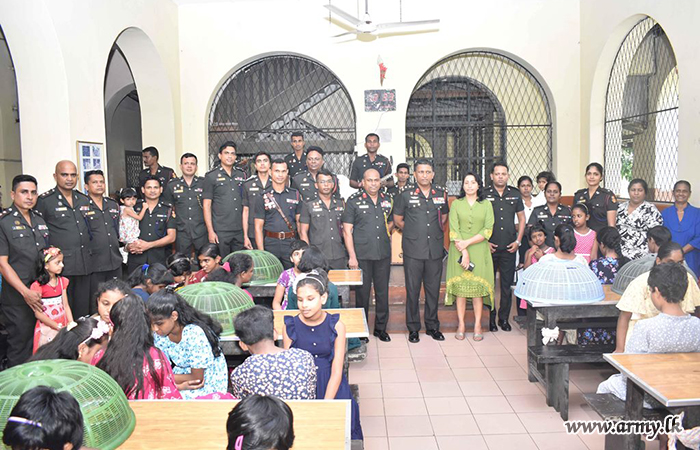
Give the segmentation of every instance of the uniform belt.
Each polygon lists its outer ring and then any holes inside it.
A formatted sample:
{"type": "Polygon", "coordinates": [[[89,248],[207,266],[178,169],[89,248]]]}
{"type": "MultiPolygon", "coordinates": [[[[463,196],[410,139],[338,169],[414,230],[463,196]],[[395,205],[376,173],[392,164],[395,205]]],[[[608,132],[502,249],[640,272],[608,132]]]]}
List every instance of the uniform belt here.
{"type": "Polygon", "coordinates": [[[285,239],[290,239],[295,237],[296,233],[294,232],[277,232],[265,231],[265,236],[268,237],[282,240],[285,239]]]}

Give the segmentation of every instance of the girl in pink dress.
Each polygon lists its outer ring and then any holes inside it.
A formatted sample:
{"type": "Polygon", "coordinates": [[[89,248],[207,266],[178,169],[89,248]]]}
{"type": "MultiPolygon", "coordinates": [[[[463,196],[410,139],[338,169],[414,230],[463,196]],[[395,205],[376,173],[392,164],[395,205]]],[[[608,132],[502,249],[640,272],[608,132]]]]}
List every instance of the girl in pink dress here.
{"type": "MultiPolygon", "coordinates": [[[[110,311],[110,318],[113,325],[112,337],[97,366],[109,374],[121,387],[129,399],[181,399],[182,397],[174,380],[172,369],[168,358],[154,344],[150,322],[144,302],[134,294],[129,294],[114,304],[110,311]]],[[[196,388],[204,384],[201,380],[188,383],[196,388]]]]}
{"type": "Polygon", "coordinates": [[[580,203],[573,206],[572,211],[572,219],[576,241],[576,246],[574,250],[575,254],[583,257],[587,263],[598,258],[598,246],[596,238],[596,232],[587,226],[587,222],[590,218],[589,212],[586,205],[580,203]]]}
{"type": "Polygon", "coordinates": [[[39,272],[37,279],[29,288],[41,294],[43,306],[43,312],[35,312],[36,322],[34,334],[33,353],[41,346],[49,342],[57,335],[58,331],[69,323],[73,321],[71,310],[68,303],[66,291],[69,282],[67,278],[59,276],[63,269],[63,253],[56,247],[48,247],[42,251],[42,267],[39,272]]]}

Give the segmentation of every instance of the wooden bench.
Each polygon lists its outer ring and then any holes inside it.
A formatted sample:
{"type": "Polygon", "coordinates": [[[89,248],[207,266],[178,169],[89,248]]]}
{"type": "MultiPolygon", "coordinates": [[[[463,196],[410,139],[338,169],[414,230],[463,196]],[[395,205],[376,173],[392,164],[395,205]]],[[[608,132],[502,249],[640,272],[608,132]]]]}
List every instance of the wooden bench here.
{"type": "MultiPolygon", "coordinates": [[[[166,448],[171,450],[184,449],[225,449],[227,444],[226,422],[229,414],[238,401],[234,400],[140,400],[128,402],[136,416],[136,426],[133,433],[120,449],[150,449],[166,448]]],[[[294,417],[295,449],[351,449],[350,429],[351,417],[350,400],[292,400],[286,402],[292,410],[294,417]]]]}
{"type": "Polygon", "coordinates": [[[614,351],[614,345],[594,346],[576,346],[572,345],[556,346],[532,347],[528,348],[529,364],[536,366],[529,371],[546,387],[546,397],[547,405],[555,408],[563,420],[568,420],[569,398],[569,367],[571,363],[585,363],[604,362],[603,353],[614,351]],[[545,365],[544,373],[537,369],[538,365],[545,365]]]}
{"type": "MultiPolygon", "coordinates": [[[[612,394],[584,394],[584,399],[599,416],[606,421],[617,422],[625,419],[625,402],[612,394]]],[[[622,435],[610,434],[606,434],[605,439],[605,450],[618,450],[624,447],[622,435]]],[[[657,409],[643,409],[643,420],[663,420],[668,413],[664,408],[657,409]]],[[[645,446],[642,444],[641,449],[645,446]]]]}

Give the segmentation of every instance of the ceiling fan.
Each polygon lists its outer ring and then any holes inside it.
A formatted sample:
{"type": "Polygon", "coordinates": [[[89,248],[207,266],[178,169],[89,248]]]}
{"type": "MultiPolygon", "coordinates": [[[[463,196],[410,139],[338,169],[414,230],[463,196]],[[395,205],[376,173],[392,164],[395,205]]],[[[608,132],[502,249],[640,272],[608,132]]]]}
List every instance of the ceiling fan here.
{"type": "Polygon", "coordinates": [[[417,21],[382,23],[377,23],[373,22],[368,11],[368,0],[365,0],[365,13],[363,19],[360,19],[335,6],[329,4],[323,6],[340,17],[356,29],[351,31],[334,36],[335,37],[340,37],[351,34],[376,35],[382,33],[388,33],[401,32],[408,27],[412,27],[439,23],[440,19],[425,20],[417,21]]]}

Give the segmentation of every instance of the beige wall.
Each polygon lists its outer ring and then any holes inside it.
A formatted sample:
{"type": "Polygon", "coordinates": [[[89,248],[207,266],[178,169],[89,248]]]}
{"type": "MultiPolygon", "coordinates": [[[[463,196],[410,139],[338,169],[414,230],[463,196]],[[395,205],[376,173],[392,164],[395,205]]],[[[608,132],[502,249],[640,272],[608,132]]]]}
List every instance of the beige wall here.
{"type": "MultiPolygon", "coordinates": [[[[357,113],[358,152],[363,153],[362,137],[375,129],[390,129],[394,140],[382,143],[382,151],[399,162],[405,159],[405,114],[411,90],[429,67],[446,56],[465,50],[489,49],[512,57],[532,71],[548,92],[554,126],[554,169],[568,194],[583,184],[583,166],[591,160],[602,160],[603,110],[608,73],[618,46],[631,26],[646,13],[662,24],[676,52],[680,73],[680,139],[679,176],[700,183],[700,176],[690,169],[700,163],[700,129],[694,126],[700,100],[698,31],[699,7],[695,0],[614,0],[498,0],[486,3],[471,2],[403,0],[403,20],[441,18],[440,31],[372,40],[335,40],[329,37],[344,30],[329,22],[322,2],[244,0],[213,2],[178,0],[102,1],[78,0],[8,0],[0,3],[0,18],[16,67],[20,103],[23,170],[38,175],[41,191],[52,186],[52,161],[61,158],[76,159],[75,140],[105,141],[104,100],[104,73],[110,49],[118,37],[130,64],[141,101],[143,144],[161,148],[162,162],[175,167],[179,153],[191,150],[206,162],[207,120],[211,100],[224,79],[236,69],[264,55],[283,53],[301,54],[321,62],[337,75],[349,91],[357,113]],[[376,60],[380,54],[389,70],[383,88],[397,89],[398,111],[383,113],[364,113],[363,90],[380,88],[376,60]]],[[[374,21],[398,21],[398,2],[370,2],[374,21]]],[[[353,13],[358,10],[355,0],[336,0],[333,4],[353,13]]]]}
{"type": "MultiPolygon", "coordinates": [[[[617,51],[625,36],[636,23],[646,15],[655,19],[663,28],[673,47],[679,69],[679,136],[678,179],[686,179],[696,185],[700,182],[700,173],[695,169],[700,163],[700,128],[698,124],[698,112],[700,108],[700,48],[697,44],[700,38],[700,4],[694,0],[663,1],[659,0],[617,0],[613,2],[602,0],[581,0],[581,59],[580,63],[581,81],[580,92],[581,100],[581,130],[581,150],[579,163],[582,167],[590,161],[603,161],[605,93],[611,68],[617,51]]],[[[579,184],[583,185],[583,173],[578,176],[579,184]]]]}
{"type": "Polygon", "coordinates": [[[40,192],[52,186],[53,162],[59,159],[76,159],[76,140],[105,142],[104,95],[104,76],[109,52],[116,39],[128,28],[141,33],[142,51],[136,53],[132,66],[137,87],[142,84],[155,98],[144,95],[144,102],[150,106],[143,115],[143,122],[148,124],[148,132],[144,134],[144,145],[153,145],[165,149],[163,159],[166,164],[174,164],[180,144],[179,76],[177,4],[167,0],[115,1],[66,0],[60,1],[38,0],[10,0],[0,2],[0,21],[15,62],[20,103],[23,171],[37,175],[40,192]],[[159,89],[147,89],[155,85],[159,89]]]}

